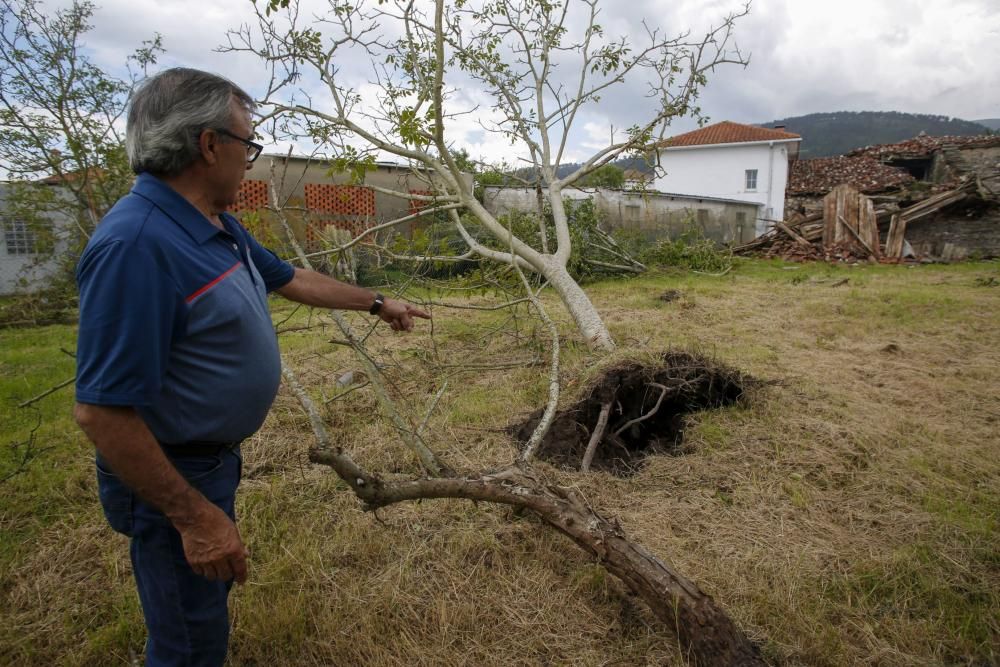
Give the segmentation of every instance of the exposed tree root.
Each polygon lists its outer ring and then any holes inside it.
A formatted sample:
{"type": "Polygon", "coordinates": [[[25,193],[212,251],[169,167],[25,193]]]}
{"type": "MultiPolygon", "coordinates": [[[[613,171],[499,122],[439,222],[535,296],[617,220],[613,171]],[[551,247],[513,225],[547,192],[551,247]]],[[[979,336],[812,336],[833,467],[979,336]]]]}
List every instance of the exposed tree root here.
{"type": "Polygon", "coordinates": [[[595,426],[588,443],[581,465],[581,472],[588,472],[598,445],[602,442],[612,406],[611,400],[603,403],[595,426]]]}
{"type": "Polygon", "coordinates": [[[284,370],[286,381],[308,414],[318,442],[310,452],[311,461],[330,466],[352,489],[369,511],[408,500],[443,498],[459,498],[500,503],[532,511],[543,521],[568,537],[593,556],[632,591],[644,599],[658,618],[676,631],[682,647],[696,665],[765,665],[758,649],[719,606],[694,583],[677,572],[670,566],[627,538],[617,521],[606,519],[593,510],[572,490],[544,482],[527,464],[522,463],[498,472],[475,478],[434,478],[392,482],[385,481],[361,468],[340,448],[333,445],[318,413],[309,397],[288,368],[284,370]]]}
{"type": "MultiPolygon", "coordinates": [[[[650,364],[626,362],[608,369],[577,402],[558,412],[536,452],[537,457],[568,470],[598,469],[622,476],[634,474],[649,454],[675,454],[679,452],[687,415],[692,412],[733,404],[743,396],[746,390],[761,382],[704,357],[682,352],[668,352],[650,364]],[[610,416],[605,415],[610,404],[610,416]]],[[[541,412],[536,412],[508,429],[514,437],[523,442],[535,429],[541,412]]]]}

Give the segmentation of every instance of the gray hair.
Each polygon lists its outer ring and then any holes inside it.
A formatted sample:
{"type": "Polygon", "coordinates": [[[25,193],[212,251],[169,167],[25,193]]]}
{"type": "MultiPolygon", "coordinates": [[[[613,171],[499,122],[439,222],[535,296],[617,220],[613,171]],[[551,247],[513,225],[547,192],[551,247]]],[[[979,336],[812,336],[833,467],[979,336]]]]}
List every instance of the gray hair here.
{"type": "Polygon", "coordinates": [[[159,73],[144,81],[132,97],[126,123],[126,150],[130,166],[136,174],[147,172],[160,176],[173,176],[179,174],[196,160],[200,153],[198,139],[202,130],[209,128],[226,128],[232,120],[231,100],[235,98],[248,111],[252,112],[254,108],[253,100],[246,92],[226,78],[210,73],[188,68],[172,68],[159,73]]]}

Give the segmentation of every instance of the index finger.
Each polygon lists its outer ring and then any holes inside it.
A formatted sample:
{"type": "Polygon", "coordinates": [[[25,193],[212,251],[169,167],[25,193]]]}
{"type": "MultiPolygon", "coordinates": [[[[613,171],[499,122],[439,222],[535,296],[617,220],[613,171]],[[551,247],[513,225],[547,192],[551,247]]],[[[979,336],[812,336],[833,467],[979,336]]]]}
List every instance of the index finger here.
{"type": "Polygon", "coordinates": [[[432,319],[432,316],[426,312],[420,309],[410,306],[409,306],[407,310],[407,315],[419,317],[425,319],[432,319]]]}

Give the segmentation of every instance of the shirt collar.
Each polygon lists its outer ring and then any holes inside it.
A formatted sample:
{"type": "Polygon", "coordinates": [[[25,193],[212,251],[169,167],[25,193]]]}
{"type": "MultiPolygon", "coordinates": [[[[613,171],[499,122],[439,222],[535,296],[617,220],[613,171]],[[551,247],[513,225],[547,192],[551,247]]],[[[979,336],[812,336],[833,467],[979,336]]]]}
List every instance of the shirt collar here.
{"type": "Polygon", "coordinates": [[[202,244],[223,231],[215,226],[191,203],[163,181],[149,173],[140,173],[132,187],[132,192],[150,201],[188,233],[197,243],[202,244]]]}

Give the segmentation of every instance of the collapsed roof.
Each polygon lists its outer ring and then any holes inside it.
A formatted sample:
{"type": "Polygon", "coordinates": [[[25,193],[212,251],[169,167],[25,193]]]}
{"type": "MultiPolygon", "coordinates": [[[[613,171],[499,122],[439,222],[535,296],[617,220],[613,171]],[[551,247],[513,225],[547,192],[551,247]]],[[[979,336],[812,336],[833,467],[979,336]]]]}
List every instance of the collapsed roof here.
{"type": "Polygon", "coordinates": [[[826,194],[839,184],[848,183],[863,193],[877,193],[902,187],[914,181],[914,177],[904,169],[883,164],[873,157],[865,155],[853,157],[841,156],[826,158],[803,159],[793,162],[786,193],[790,195],[826,194]]]}
{"type": "Polygon", "coordinates": [[[881,160],[890,160],[894,158],[924,158],[932,156],[936,151],[948,148],[976,148],[996,146],[1000,146],[1000,136],[992,135],[955,136],[931,136],[925,134],[897,143],[872,145],[850,151],[847,155],[851,157],[866,156],[881,160]]]}

